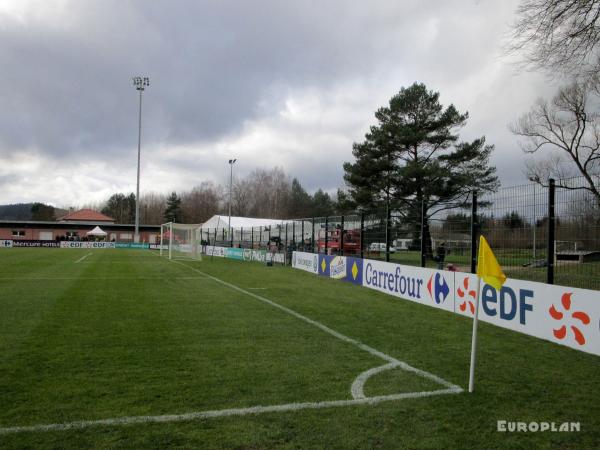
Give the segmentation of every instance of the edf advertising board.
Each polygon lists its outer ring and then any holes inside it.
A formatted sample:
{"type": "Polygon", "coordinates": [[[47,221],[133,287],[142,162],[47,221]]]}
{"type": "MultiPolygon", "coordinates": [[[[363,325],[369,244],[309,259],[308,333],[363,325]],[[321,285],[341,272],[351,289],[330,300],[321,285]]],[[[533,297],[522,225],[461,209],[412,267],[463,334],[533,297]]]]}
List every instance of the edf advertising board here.
{"type": "MultiPolygon", "coordinates": [[[[589,353],[600,355],[600,292],[595,291],[513,279],[508,279],[499,292],[482,281],[480,297],[479,320],[589,353]]],[[[396,297],[474,318],[477,292],[477,276],[469,273],[443,271],[351,257],[318,254],[318,267],[316,273],[309,261],[314,261],[315,254],[296,252],[302,255],[296,255],[294,267],[314,272],[321,276],[348,281],[396,297]],[[307,268],[300,267],[305,261],[307,268]]]]}

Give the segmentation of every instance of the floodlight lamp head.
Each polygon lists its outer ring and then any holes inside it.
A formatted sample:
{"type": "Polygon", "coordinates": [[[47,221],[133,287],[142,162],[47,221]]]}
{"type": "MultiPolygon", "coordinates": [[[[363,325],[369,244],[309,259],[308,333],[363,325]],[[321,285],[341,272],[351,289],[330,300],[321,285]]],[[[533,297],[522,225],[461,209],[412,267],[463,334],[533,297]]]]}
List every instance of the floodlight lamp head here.
{"type": "Polygon", "coordinates": [[[132,78],[133,80],[133,84],[137,90],[144,91],[145,87],[149,86],[149,78],[147,77],[143,77],[137,76],[132,78]]]}

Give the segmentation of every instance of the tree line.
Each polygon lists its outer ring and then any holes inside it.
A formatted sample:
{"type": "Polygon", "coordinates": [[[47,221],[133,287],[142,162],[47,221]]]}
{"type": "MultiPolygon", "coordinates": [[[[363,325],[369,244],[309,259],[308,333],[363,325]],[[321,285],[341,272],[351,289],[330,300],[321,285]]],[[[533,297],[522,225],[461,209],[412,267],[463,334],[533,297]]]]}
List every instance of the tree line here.
{"type": "MultiPolygon", "coordinates": [[[[297,178],[291,178],[282,168],[277,167],[270,169],[256,169],[246,177],[234,178],[231,191],[231,215],[236,216],[278,219],[287,219],[311,217],[319,217],[336,214],[339,210],[337,198],[319,188],[312,194],[308,193],[297,178]]],[[[140,195],[140,223],[145,224],[159,224],[167,222],[192,223],[203,223],[215,214],[229,215],[229,185],[218,184],[210,181],[206,181],[187,191],[164,193],[151,192],[140,195]]],[[[101,212],[113,218],[119,223],[133,223],[135,219],[135,194],[115,193],[100,206],[101,212]]]]}

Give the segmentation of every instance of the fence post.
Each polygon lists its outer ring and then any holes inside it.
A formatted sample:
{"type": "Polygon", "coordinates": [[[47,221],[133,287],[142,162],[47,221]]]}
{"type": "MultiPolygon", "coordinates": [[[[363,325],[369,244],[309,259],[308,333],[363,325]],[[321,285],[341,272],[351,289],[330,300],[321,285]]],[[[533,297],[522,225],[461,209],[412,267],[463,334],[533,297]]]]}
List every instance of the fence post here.
{"type": "Polygon", "coordinates": [[[341,226],[339,243],[339,247],[340,249],[339,253],[342,257],[344,254],[344,217],[342,214],[341,219],[341,226]]]}
{"type": "Polygon", "coordinates": [[[328,242],[328,216],[326,216],[325,219],[325,238],[324,242],[325,244],[324,249],[324,253],[327,254],[328,242]]]}
{"type": "Polygon", "coordinates": [[[391,227],[390,229],[391,221],[391,210],[389,206],[389,200],[386,207],[386,236],[385,234],[386,239],[385,243],[386,247],[386,259],[385,257],[386,262],[390,262],[390,249],[391,227]]]}
{"type": "Polygon", "coordinates": [[[239,248],[243,248],[244,235],[243,232],[243,227],[240,227],[240,235],[239,244],[239,248]]]}
{"type": "Polygon", "coordinates": [[[425,240],[426,242],[425,235],[425,201],[423,198],[421,208],[421,267],[425,267],[426,265],[426,245],[425,240]]]}
{"type": "Polygon", "coordinates": [[[470,273],[476,273],[477,255],[477,242],[479,231],[477,213],[477,206],[478,208],[477,199],[477,192],[473,190],[472,197],[471,222],[471,256],[470,273]]]}
{"type": "Polygon", "coordinates": [[[303,252],[305,251],[305,247],[304,230],[304,219],[302,219],[301,226],[301,240],[302,246],[301,251],[303,252]]]}
{"type": "Polygon", "coordinates": [[[292,224],[292,240],[291,245],[294,246],[295,244],[295,221],[293,221],[292,224]]]}
{"type": "Polygon", "coordinates": [[[548,202],[548,229],[547,252],[547,284],[554,284],[554,275],[555,253],[555,180],[551,178],[549,179],[548,202]]]}
{"type": "Polygon", "coordinates": [[[251,227],[251,249],[254,249],[254,233],[253,231],[254,227],[251,227]]]}
{"type": "Polygon", "coordinates": [[[364,212],[361,212],[360,227],[360,258],[363,259],[364,257],[364,239],[363,241],[364,233],[364,212]]]}
{"type": "MultiPolygon", "coordinates": [[[[311,253],[315,253],[314,233],[315,231],[315,219],[313,216],[312,220],[312,224],[311,243],[311,253]]],[[[318,247],[316,252],[317,254],[318,252],[318,247]]]]}
{"type": "Polygon", "coordinates": [[[284,254],[284,265],[287,265],[288,247],[288,222],[286,222],[285,225],[285,235],[284,254]]]}

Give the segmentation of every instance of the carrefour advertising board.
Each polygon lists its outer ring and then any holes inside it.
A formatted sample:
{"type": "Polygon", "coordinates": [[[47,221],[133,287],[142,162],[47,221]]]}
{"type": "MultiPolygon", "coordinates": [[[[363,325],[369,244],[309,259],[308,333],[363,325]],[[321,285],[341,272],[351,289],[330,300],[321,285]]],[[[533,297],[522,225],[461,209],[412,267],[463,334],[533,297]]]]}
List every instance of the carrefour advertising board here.
{"type": "Polygon", "coordinates": [[[434,307],[454,312],[454,273],[445,271],[401,265],[379,261],[369,260],[363,260],[363,286],[369,288],[408,300],[434,307]]]}
{"type": "MultiPolygon", "coordinates": [[[[508,279],[500,291],[482,282],[480,299],[479,320],[600,356],[600,292],[520,280],[508,279]]],[[[477,276],[469,273],[443,271],[350,257],[332,256],[319,254],[317,273],[322,276],[349,281],[396,297],[474,318],[477,292],[477,276]]],[[[311,272],[309,260],[316,255],[306,253],[293,257],[293,267],[311,272]]]]}

